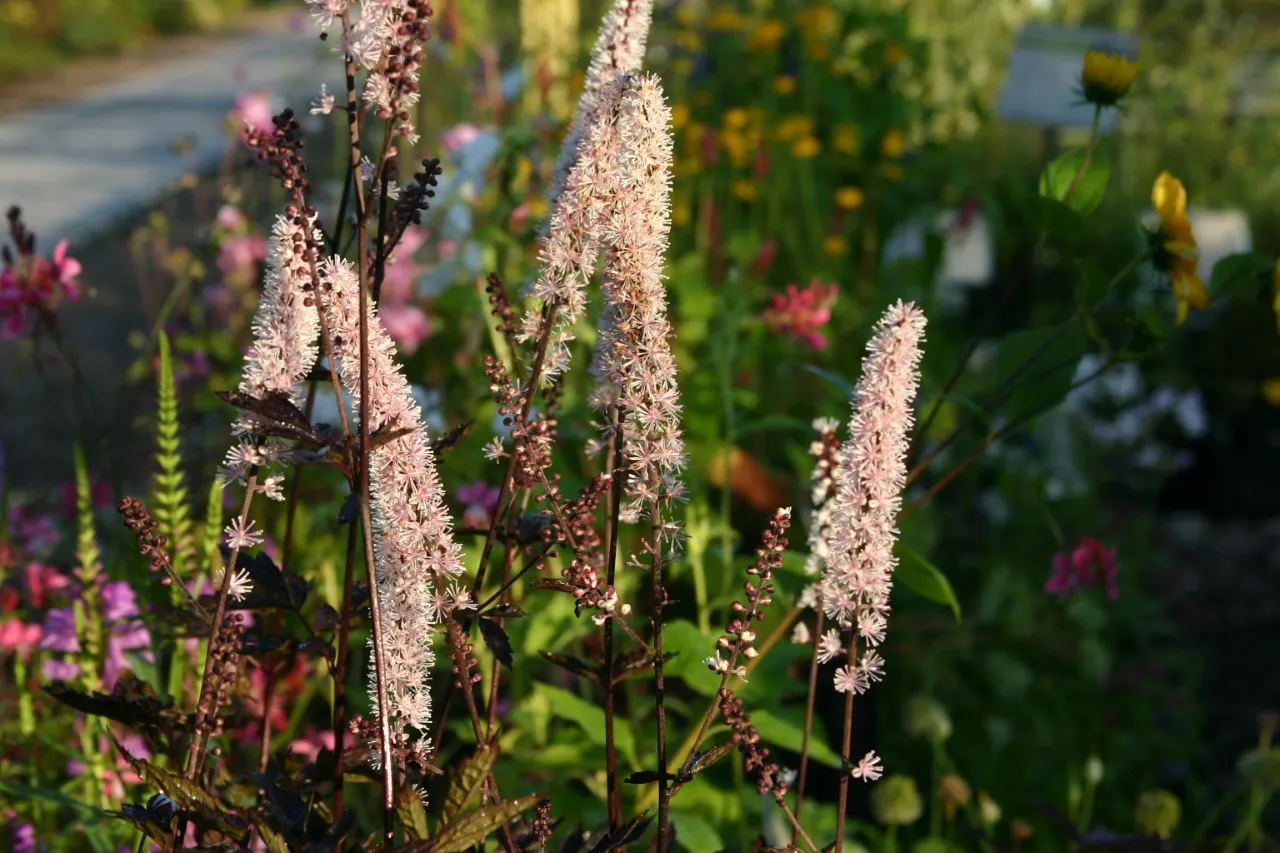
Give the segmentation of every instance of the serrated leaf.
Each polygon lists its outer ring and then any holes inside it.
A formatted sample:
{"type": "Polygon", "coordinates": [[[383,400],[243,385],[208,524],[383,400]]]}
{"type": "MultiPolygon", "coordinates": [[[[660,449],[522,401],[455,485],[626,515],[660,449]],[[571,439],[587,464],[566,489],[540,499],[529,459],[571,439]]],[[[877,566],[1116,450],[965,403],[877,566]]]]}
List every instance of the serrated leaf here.
{"type": "MultiPolygon", "coordinates": [[[[751,719],[762,739],[770,744],[799,754],[803,744],[803,722],[799,719],[788,719],[765,709],[751,710],[751,719]]],[[[815,719],[809,745],[810,758],[837,769],[841,766],[841,758],[827,746],[827,740],[820,728],[819,723],[815,719]]]]}
{"type": "Polygon", "coordinates": [[[1272,271],[1275,265],[1275,259],[1271,256],[1255,252],[1229,255],[1217,261],[1213,268],[1208,285],[1209,292],[1214,296],[1239,294],[1246,295],[1253,295],[1265,285],[1264,275],[1272,271]]]}
{"type": "Polygon", "coordinates": [[[541,800],[540,795],[528,795],[517,799],[483,807],[458,818],[442,829],[433,840],[430,850],[434,853],[461,853],[474,846],[478,845],[492,834],[527,810],[537,805],[541,800]]]}
{"type": "Polygon", "coordinates": [[[143,781],[172,800],[182,810],[200,813],[209,816],[215,816],[220,820],[227,818],[226,810],[213,794],[207,791],[195,782],[187,779],[170,770],[158,767],[147,761],[135,758],[112,736],[113,743],[120,754],[143,781]]]}
{"type": "Polygon", "coordinates": [[[173,832],[165,829],[152,820],[142,817],[131,815],[123,811],[110,813],[114,816],[130,824],[145,835],[148,839],[159,847],[165,853],[173,850],[174,841],[173,832]]]}
{"type": "Polygon", "coordinates": [[[899,542],[896,549],[899,563],[893,574],[894,580],[922,597],[951,609],[957,621],[961,621],[961,609],[953,589],[945,575],[920,553],[899,542]]]}
{"type": "Polygon", "coordinates": [[[87,693],[73,689],[60,682],[53,682],[42,686],[43,690],[58,701],[74,709],[90,715],[105,717],[135,728],[155,728],[164,725],[171,725],[181,728],[188,724],[188,715],[176,709],[172,704],[161,701],[150,686],[136,677],[132,672],[127,671],[118,680],[111,693],[87,693]]]}
{"type": "Polygon", "coordinates": [[[613,832],[607,832],[590,848],[590,853],[607,853],[631,843],[641,837],[651,821],[647,812],[643,812],[613,832]]]}
{"type": "Polygon", "coordinates": [[[1041,196],[1064,204],[1083,216],[1087,216],[1097,209],[1104,198],[1109,178],[1109,161],[1104,152],[1095,149],[1090,155],[1082,149],[1065,153],[1049,163],[1040,176],[1039,191],[1041,196]]]}
{"type": "Polygon", "coordinates": [[[708,750],[697,753],[689,766],[689,775],[692,776],[709,768],[733,751],[735,744],[731,739],[708,750]]]}
{"type": "Polygon", "coordinates": [[[402,824],[406,837],[410,840],[426,840],[429,836],[429,830],[425,808],[418,794],[410,784],[405,783],[400,787],[396,800],[396,814],[402,824]]]}
{"type": "Polygon", "coordinates": [[[548,661],[580,677],[598,681],[597,673],[589,667],[586,663],[571,655],[545,651],[539,653],[548,661]]]}
{"type": "Polygon", "coordinates": [[[494,654],[495,658],[510,670],[513,664],[513,657],[509,639],[503,627],[491,619],[481,616],[477,620],[481,635],[490,651],[494,654]]]}
{"type": "Polygon", "coordinates": [[[442,811],[441,820],[447,824],[481,791],[484,781],[488,778],[497,759],[499,750],[496,745],[486,744],[479,747],[469,756],[457,763],[453,769],[451,781],[442,811]]]}

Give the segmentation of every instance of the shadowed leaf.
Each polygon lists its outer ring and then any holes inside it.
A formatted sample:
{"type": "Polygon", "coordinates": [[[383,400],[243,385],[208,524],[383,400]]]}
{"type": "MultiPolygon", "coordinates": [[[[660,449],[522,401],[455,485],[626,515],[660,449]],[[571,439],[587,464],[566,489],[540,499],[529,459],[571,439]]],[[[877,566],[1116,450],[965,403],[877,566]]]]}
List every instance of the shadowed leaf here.
{"type": "Polygon", "coordinates": [[[651,820],[646,812],[636,816],[613,832],[607,832],[589,848],[589,853],[605,853],[626,846],[642,836],[651,820]]]}
{"type": "Polygon", "coordinates": [[[45,692],[60,702],[86,714],[108,718],[136,728],[185,727],[189,722],[189,715],[176,709],[170,704],[161,701],[150,686],[138,679],[129,671],[120,677],[111,693],[85,693],[71,688],[60,682],[54,682],[42,686],[45,692]]]}
{"type": "Polygon", "coordinates": [[[121,812],[114,812],[113,815],[130,824],[142,833],[165,853],[173,850],[173,833],[144,815],[133,814],[129,811],[131,804],[126,804],[121,812]]]}
{"type": "Polygon", "coordinates": [[[497,659],[509,669],[513,666],[513,657],[509,639],[504,629],[497,622],[480,616],[477,621],[482,636],[487,646],[497,659]]]}
{"type": "Polygon", "coordinates": [[[258,824],[255,828],[259,836],[264,844],[268,853],[291,853],[291,849],[283,835],[267,826],[258,824]]]}
{"type": "Polygon", "coordinates": [[[690,777],[707,769],[732,752],[735,744],[730,740],[708,750],[697,753],[690,765],[688,773],[690,777]]]}
{"type": "MultiPolygon", "coordinates": [[[[460,853],[479,844],[491,834],[513,820],[523,812],[536,806],[543,799],[538,795],[529,795],[517,799],[480,808],[455,820],[441,830],[423,851],[434,853],[460,853]]],[[[401,850],[416,850],[411,845],[401,850]]]]}
{"type": "Polygon", "coordinates": [[[316,443],[317,439],[311,424],[303,413],[285,393],[272,391],[260,399],[238,391],[218,391],[216,395],[229,404],[251,415],[258,433],[316,443]]]}
{"type": "Polygon", "coordinates": [[[548,661],[580,677],[588,678],[592,680],[598,680],[597,673],[584,662],[575,657],[565,654],[543,651],[539,653],[548,661]]]}
{"type": "Polygon", "coordinates": [[[438,456],[456,446],[470,432],[475,420],[469,420],[431,442],[431,447],[434,454],[438,456]]]}
{"type": "Polygon", "coordinates": [[[426,840],[429,836],[429,831],[425,809],[419,795],[410,784],[404,783],[400,788],[396,800],[396,813],[404,829],[405,834],[408,839],[413,841],[426,840]]]}
{"type": "Polygon", "coordinates": [[[481,746],[471,755],[457,763],[453,769],[451,782],[442,811],[441,819],[447,824],[453,821],[455,817],[479,792],[485,780],[489,775],[498,756],[497,746],[487,744],[481,746]]]}

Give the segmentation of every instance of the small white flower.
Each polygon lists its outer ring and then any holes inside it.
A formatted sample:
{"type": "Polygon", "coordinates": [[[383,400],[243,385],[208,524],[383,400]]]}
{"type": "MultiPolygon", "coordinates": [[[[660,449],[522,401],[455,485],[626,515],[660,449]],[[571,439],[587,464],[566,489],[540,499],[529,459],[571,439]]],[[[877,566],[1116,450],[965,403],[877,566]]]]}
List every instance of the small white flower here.
{"type": "Polygon", "coordinates": [[[335,98],[333,94],[328,92],[326,85],[322,82],[318,96],[311,102],[310,113],[314,115],[329,115],[335,106],[335,98]]]}
{"type": "Polygon", "coordinates": [[[495,437],[484,445],[483,454],[487,461],[498,461],[504,458],[508,455],[503,446],[502,438],[495,437]]]}
{"type": "Polygon", "coordinates": [[[284,501],[284,495],[282,487],[284,479],[283,475],[273,475],[267,477],[258,488],[267,497],[272,500],[279,501],[284,501]]]}
{"type": "Polygon", "coordinates": [[[226,545],[232,549],[243,549],[255,547],[263,541],[262,532],[254,530],[254,523],[251,519],[246,523],[239,518],[235,518],[224,530],[226,545]]]}
{"type": "Polygon", "coordinates": [[[873,750],[867,753],[850,772],[851,776],[856,779],[861,779],[868,782],[876,781],[881,777],[883,770],[880,759],[873,750]]]}
{"type": "Polygon", "coordinates": [[[830,629],[823,634],[819,642],[818,660],[822,663],[828,663],[846,653],[838,629],[830,629]]]}
{"type": "Polygon", "coordinates": [[[791,636],[791,642],[795,644],[806,644],[810,643],[812,638],[809,628],[805,622],[801,621],[796,623],[791,636]]]}
{"type": "MultiPolygon", "coordinates": [[[[236,601],[240,601],[252,591],[252,583],[249,574],[243,568],[234,572],[231,577],[228,593],[230,597],[236,601]]],[[[218,580],[219,589],[222,582],[221,576],[218,580]]]]}

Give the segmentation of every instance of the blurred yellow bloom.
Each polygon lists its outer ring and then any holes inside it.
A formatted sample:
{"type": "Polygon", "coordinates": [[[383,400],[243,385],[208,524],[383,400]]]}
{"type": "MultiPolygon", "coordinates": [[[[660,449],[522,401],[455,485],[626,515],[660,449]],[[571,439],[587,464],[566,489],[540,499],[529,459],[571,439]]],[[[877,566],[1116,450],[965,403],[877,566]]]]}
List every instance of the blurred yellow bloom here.
{"type": "Polygon", "coordinates": [[[883,54],[883,60],[886,65],[891,66],[898,64],[904,58],[905,53],[902,47],[895,43],[889,43],[884,47],[883,54]]]}
{"type": "Polygon", "coordinates": [[[531,159],[525,155],[518,158],[515,171],[512,177],[512,187],[521,192],[533,174],[533,165],[531,159]]]}
{"type": "Polygon", "coordinates": [[[782,141],[792,141],[803,137],[812,135],[813,121],[808,115],[791,115],[781,119],[775,127],[775,137],[782,141]]]}
{"type": "Polygon", "coordinates": [[[905,177],[905,170],[899,163],[883,163],[879,170],[882,176],[891,181],[902,181],[905,177]]]}
{"type": "Polygon", "coordinates": [[[841,187],[836,193],[835,196],[836,205],[840,208],[846,210],[853,210],[861,207],[864,201],[864,196],[863,192],[860,188],[851,186],[841,187]]]}
{"type": "Polygon", "coordinates": [[[810,159],[816,156],[821,150],[821,144],[814,136],[804,136],[794,142],[792,146],[792,155],[800,159],[810,159]]]}
{"type": "Polygon", "coordinates": [[[672,221],[675,226],[683,226],[688,225],[691,220],[691,205],[688,199],[677,197],[674,202],[672,209],[672,221]]]}
{"type": "Polygon", "coordinates": [[[905,135],[901,130],[895,129],[889,129],[881,140],[881,151],[887,158],[896,159],[902,156],[906,149],[907,144],[905,135]]]}
{"type": "Polygon", "coordinates": [[[1262,384],[1262,394],[1265,401],[1270,405],[1276,407],[1280,407],[1280,377],[1266,379],[1262,384]]]}
{"type": "Polygon", "coordinates": [[[750,39],[748,49],[755,53],[770,53],[775,52],[785,33],[785,26],[782,22],[775,19],[770,19],[762,22],[757,26],[750,39]]]}
{"type": "Polygon", "coordinates": [[[701,151],[701,145],[702,139],[705,129],[703,125],[694,121],[683,135],[683,152],[685,156],[694,159],[699,158],[701,151]]]}
{"type": "Polygon", "coordinates": [[[726,130],[734,131],[745,128],[749,122],[750,117],[747,110],[739,107],[727,109],[723,116],[723,124],[726,130]]]}
{"type": "Polygon", "coordinates": [[[694,64],[691,58],[681,56],[672,60],[671,67],[674,74],[680,77],[687,77],[692,74],[694,64]]]}
{"type": "Polygon", "coordinates": [[[1153,185],[1152,201],[1161,223],[1153,256],[1153,262],[1156,268],[1167,275],[1177,301],[1177,321],[1180,326],[1184,322],[1191,308],[1202,310],[1209,304],[1209,294],[1197,271],[1198,249],[1186,209],[1187,194],[1183,185],[1167,171],[1162,171],[1153,185]]]}
{"type": "Polygon", "coordinates": [[[773,88],[776,93],[783,95],[791,94],[797,89],[797,82],[795,77],[790,75],[782,75],[774,79],[773,88]]]}
{"type": "Polygon", "coordinates": [[[528,197],[524,203],[530,217],[536,220],[540,220],[545,218],[549,211],[549,204],[546,198],[540,195],[528,197]]]}
{"type": "Polygon", "coordinates": [[[841,123],[835,127],[831,146],[837,151],[844,154],[852,155],[857,153],[859,148],[859,135],[857,126],[850,123],[841,123]]]}
{"type": "Polygon", "coordinates": [[[1083,96],[1089,102],[1102,107],[1114,106],[1128,93],[1140,70],[1139,64],[1122,55],[1105,53],[1100,51],[1090,51],[1085,54],[1081,78],[1083,96]]]}
{"type": "Polygon", "coordinates": [[[713,11],[707,22],[708,28],[714,30],[726,30],[739,29],[745,26],[745,19],[737,12],[731,8],[721,7],[713,11]]]}
{"type": "Polygon", "coordinates": [[[720,141],[722,146],[728,155],[730,160],[734,165],[741,166],[748,162],[758,143],[758,134],[751,132],[727,132],[721,134],[720,141]]]}
{"type": "Polygon", "coordinates": [[[684,50],[695,53],[703,50],[703,41],[701,36],[697,32],[691,31],[681,31],[676,33],[673,40],[676,45],[684,50]]]}
{"type": "Polygon", "coordinates": [[[677,102],[671,107],[672,115],[672,124],[674,129],[679,130],[687,124],[690,118],[691,112],[687,103],[681,102],[677,102]]]}
{"type": "Polygon", "coordinates": [[[832,257],[840,257],[846,255],[848,250],[847,242],[843,236],[836,234],[832,234],[824,238],[822,245],[822,249],[825,254],[832,257]]]}
{"type": "Polygon", "coordinates": [[[828,5],[820,4],[814,4],[800,11],[796,17],[797,25],[807,40],[830,40],[839,35],[840,25],[840,15],[828,5]]]}
{"type": "Polygon", "coordinates": [[[685,3],[677,5],[674,15],[676,22],[684,26],[689,26],[694,22],[695,18],[694,10],[691,4],[685,3]]]}
{"type": "Polygon", "coordinates": [[[827,60],[830,56],[830,51],[827,45],[816,43],[811,43],[806,46],[804,51],[805,57],[815,62],[822,62],[827,60]]]}
{"type": "Polygon", "coordinates": [[[739,200],[748,201],[754,200],[757,196],[757,187],[754,181],[745,180],[736,180],[732,183],[731,188],[732,195],[739,200]]]}

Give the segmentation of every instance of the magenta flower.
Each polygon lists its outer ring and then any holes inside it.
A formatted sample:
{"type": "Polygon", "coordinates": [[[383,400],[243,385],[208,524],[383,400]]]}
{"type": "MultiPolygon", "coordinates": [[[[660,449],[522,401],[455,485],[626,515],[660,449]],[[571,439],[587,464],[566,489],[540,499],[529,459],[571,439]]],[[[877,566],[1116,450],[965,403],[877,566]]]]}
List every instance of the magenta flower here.
{"type": "Polygon", "coordinates": [[[771,305],[762,312],[765,323],[772,331],[790,336],[816,350],[824,350],[828,344],[826,336],[820,331],[831,319],[831,307],[839,293],[838,285],[822,283],[815,279],[802,291],[794,284],[788,284],[785,293],[776,293],[771,296],[771,305]]]}
{"type": "Polygon", "coordinates": [[[36,853],[36,839],[34,826],[29,823],[15,824],[11,830],[11,849],[16,853],[36,853]]]}
{"type": "Polygon", "coordinates": [[[24,662],[29,659],[31,651],[39,645],[43,632],[40,624],[26,623],[20,620],[9,620],[0,623],[0,651],[12,651],[24,662]]]}
{"type": "Polygon", "coordinates": [[[33,317],[51,324],[51,312],[61,300],[77,301],[82,294],[78,277],[83,269],[81,263],[67,254],[68,244],[66,240],[58,242],[50,259],[34,255],[34,239],[22,224],[16,207],[9,214],[11,236],[16,248],[16,253],[6,248],[4,252],[4,268],[0,272],[0,330],[7,339],[19,339],[31,331],[33,317]]]}
{"type": "Polygon", "coordinates": [[[70,300],[77,300],[80,296],[80,288],[77,279],[83,269],[82,264],[77,260],[67,255],[68,241],[64,239],[55,246],[51,261],[51,273],[54,283],[61,288],[63,295],[70,300]]]}
{"type": "Polygon", "coordinates": [[[1118,596],[1117,576],[1119,570],[1115,549],[1108,548],[1094,537],[1085,537],[1069,555],[1065,552],[1058,552],[1053,556],[1051,577],[1044,584],[1044,590],[1053,595],[1062,596],[1089,587],[1099,580],[1103,583],[1108,598],[1115,600],[1118,596]]]}
{"type": "Polygon", "coordinates": [[[423,311],[416,305],[401,303],[383,305],[380,309],[380,316],[387,333],[405,355],[411,355],[417,351],[423,341],[431,334],[432,328],[429,320],[423,311]]]}
{"type": "Polygon", "coordinates": [[[478,481],[460,486],[455,493],[458,501],[464,505],[463,523],[468,527],[486,529],[490,523],[497,506],[500,489],[495,486],[491,486],[483,481],[478,481]]]}
{"type": "Polygon", "coordinates": [[[271,131],[273,127],[273,109],[269,93],[261,91],[239,95],[231,115],[242,135],[247,130],[271,131]]]}

